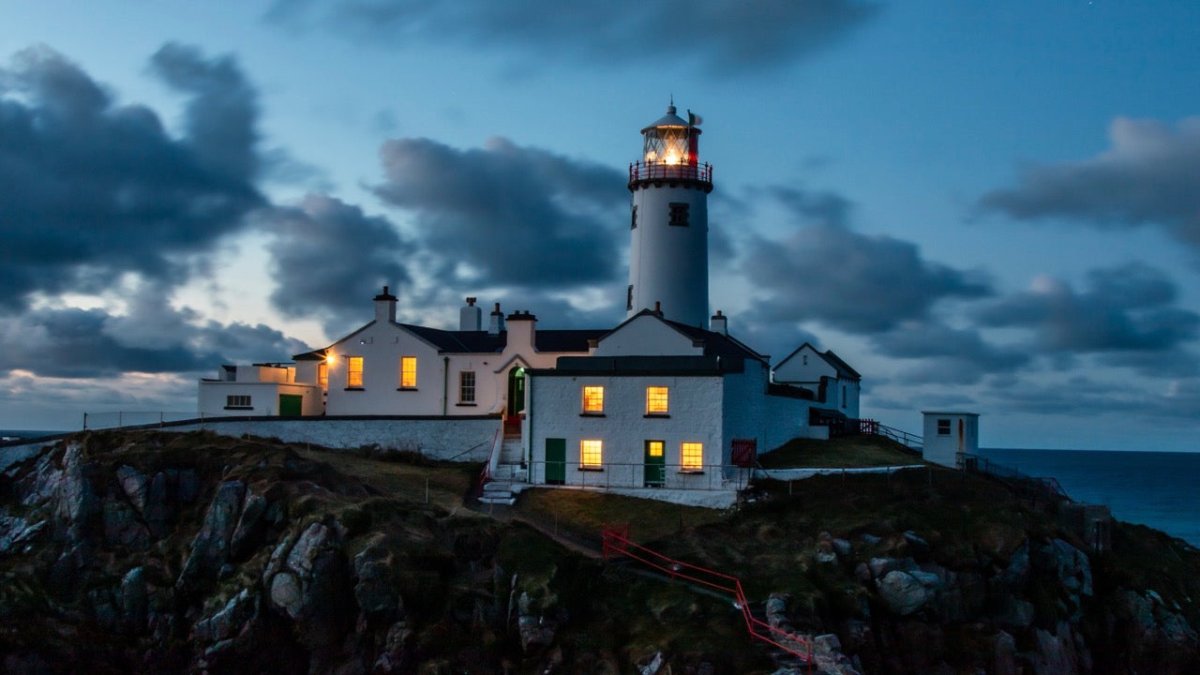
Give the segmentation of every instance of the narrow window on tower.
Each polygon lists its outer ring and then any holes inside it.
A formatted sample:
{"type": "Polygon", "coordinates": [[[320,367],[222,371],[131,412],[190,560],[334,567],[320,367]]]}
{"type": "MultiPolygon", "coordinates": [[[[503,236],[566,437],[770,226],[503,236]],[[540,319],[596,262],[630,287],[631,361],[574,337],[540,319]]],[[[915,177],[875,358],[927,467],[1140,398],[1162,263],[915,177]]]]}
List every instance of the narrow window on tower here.
{"type": "Polygon", "coordinates": [[[631,229],[635,229],[637,226],[637,214],[638,208],[635,204],[631,210],[631,229]]]}
{"type": "Polygon", "coordinates": [[[629,285],[627,289],[627,311],[632,310],[633,300],[633,285],[629,285]]]}
{"type": "Polygon", "coordinates": [[[689,203],[671,202],[669,205],[669,225],[685,227],[689,226],[689,203]]]}

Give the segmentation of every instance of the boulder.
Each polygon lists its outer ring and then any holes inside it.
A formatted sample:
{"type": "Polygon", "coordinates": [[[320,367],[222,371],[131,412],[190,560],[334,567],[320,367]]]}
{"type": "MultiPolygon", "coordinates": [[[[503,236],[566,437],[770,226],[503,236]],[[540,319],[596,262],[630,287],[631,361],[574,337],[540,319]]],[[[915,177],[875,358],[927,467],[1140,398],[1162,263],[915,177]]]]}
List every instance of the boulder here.
{"type": "Polygon", "coordinates": [[[908,572],[893,570],[885,575],[877,583],[878,592],[886,605],[892,612],[901,616],[906,616],[915,612],[925,605],[931,595],[925,584],[908,572]]]}
{"type": "Polygon", "coordinates": [[[1036,675],[1056,675],[1080,672],[1074,648],[1074,640],[1069,626],[1064,622],[1059,622],[1053,634],[1041,629],[1036,629],[1034,633],[1036,651],[1033,655],[1033,667],[1036,675]]]}
{"type": "Polygon", "coordinates": [[[230,553],[235,558],[241,558],[252,552],[259,544],[265,531],[267,523],[265,516],[268,506],[268,501],[263,495],[248,493],[236,526],[230,540],[230,553]]]}
{"type": "Polygon", "coordinates": [[[149,491],[149,482],[147,478],[133,467],[123,464],[116,469],[117,482],[128,501],[140,514],[144,513],[149,491]]]}
{"type": "Polygon", "coordinates": [[[236,638],[257,613],[258,595],[243,587],[240,592],[231,598],[216,612],[198,621],[193,628],[193,637],[203,643],[218,643],[236,638]]]}
{"type": "Polygon", "coordinates": [[[183,587],[196,578],[215,578],[221,567],[228,559],[230,551],[230,543],[245,492],[245,486],[240,480],[222,482],[218,487],[204,519],[203,525],[192,542],[191,550],[176,585],[178,589],[183,587]]]}
{"type": "Polygon", "coordinates": [[[371,545],[361,552],[354,558],[354,568],[357,581],[354,591],[356,600],[361,610],[365,613],[390,617],[398,614],[402,609],[402,602],[395,584],[394,558],[387,549],[379,545],[371,545]]]}
{"type": "Polygon", "coordinates": [[[149,601],[148,590],[144,569],[140,566],[130,569],[123,578],[119,588],[118,601],[122,615],[122,620],[129,629],[134,632],[139,632],[146,626],[149,601]]]}
{"type": "Polygon", "coordinates": [[[1017,655],[1015,637],[1001,630],[995,637],[994,642],[991,674],[996,675],[1018,675],[1019,671],[1016,659],[1017,655]]]}

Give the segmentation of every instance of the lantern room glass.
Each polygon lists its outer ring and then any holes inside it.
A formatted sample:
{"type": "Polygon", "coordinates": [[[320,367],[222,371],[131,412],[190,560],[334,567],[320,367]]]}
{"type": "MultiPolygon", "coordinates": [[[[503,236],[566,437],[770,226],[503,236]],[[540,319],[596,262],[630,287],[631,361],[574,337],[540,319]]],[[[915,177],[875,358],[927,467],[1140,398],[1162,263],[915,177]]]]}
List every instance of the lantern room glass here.
{"type": "Polygon", "coordinates": [[[665,164],[669,165],[696,164],[696,158],[689,148],[689,131],[687,127],[663,126],[647,130],[644,134],[644,161],[648,164],[665,164]]]}

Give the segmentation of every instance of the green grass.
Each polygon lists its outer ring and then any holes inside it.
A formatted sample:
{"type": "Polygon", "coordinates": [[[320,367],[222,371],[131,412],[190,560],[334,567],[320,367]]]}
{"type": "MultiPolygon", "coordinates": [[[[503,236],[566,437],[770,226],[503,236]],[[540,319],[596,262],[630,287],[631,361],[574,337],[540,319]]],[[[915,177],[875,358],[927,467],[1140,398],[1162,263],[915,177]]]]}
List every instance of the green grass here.
{"type": "Polygon", "coordinates": [[[516,508],[522,514],[539,523],[585,537],[595,539],[606,525],[631,524],[631,539],[641,542],[650,541],[701,525],[717,522],[725,517],[719,510],[684,506],[653,500],[578,490],[556,489],[534,489],[525,491],[519,498],[516,508]]]}
{"type": "Polygon", "coordinates": [[[920,457],[894,441],[876,436],[852,436],[827,440],[809,439],[793,439],[779,448],[760,456],[759,461],[764,468],[857,468],[917,464],[924,463],[920,457]]]}

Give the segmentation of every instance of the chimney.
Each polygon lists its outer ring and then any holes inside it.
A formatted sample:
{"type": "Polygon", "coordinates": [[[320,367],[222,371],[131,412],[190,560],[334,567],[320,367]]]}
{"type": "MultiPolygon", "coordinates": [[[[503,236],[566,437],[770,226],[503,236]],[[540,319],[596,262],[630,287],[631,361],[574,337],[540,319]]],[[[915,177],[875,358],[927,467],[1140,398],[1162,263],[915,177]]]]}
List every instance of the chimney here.
{"type": "Polygon", "coordinates": [[[722,310],[717,310],[715,315],[712,316],[710,320],[710,331],[724,335],[728,335],[727,326],[727,317],[723,315],[722,310]]]}
{"type": "Polygon", "coordinates": [[[481,323],[482,311],[480,307],[476,306],[476,297],[466,297],[466,305],[460,309],[460,331],[481,331],[481,323]]]}
{"type": "Polygon", "coordinates": [[[527,348],[532,352],[535,348],[536,316],[528,311],[528,310],[514,312],[506,318],[507,328],[507,345],[514,345],[522,349],[527,348]]]}
{"type": "Polygon", "coordinates": [[[496,302],[494,308],[495,309],[491,312],[488,333],[491,335],[497,335],[505,330],[504,323],[504,316],[500,309],[500,303],[496,302]]]}
{"type": "Polygon", "coordinates": [[[396,297],[390,294],[389,287],[385,285],[381,294],[374,297],[375,311],[375,321],[378,323],[395,322],[396,314],[396,297]]]}
{"type": "Polygon", "coordinates": [[[663,315],[661,307],[661,301],[655,300],[654,314],[659,317],[662,317],[663,315]]]}

